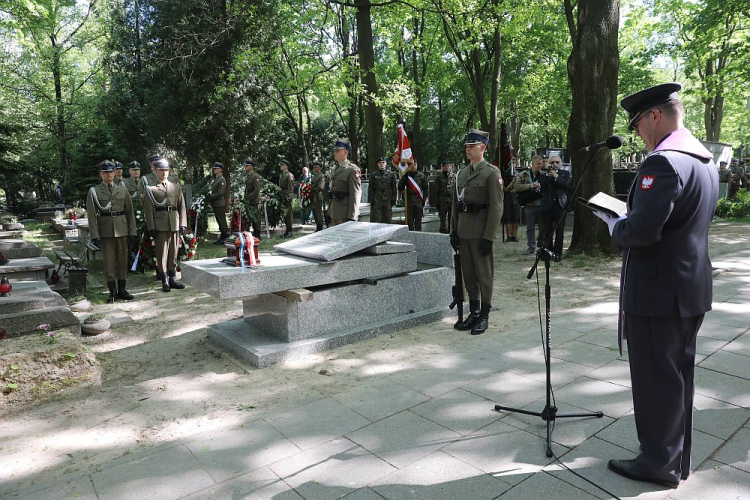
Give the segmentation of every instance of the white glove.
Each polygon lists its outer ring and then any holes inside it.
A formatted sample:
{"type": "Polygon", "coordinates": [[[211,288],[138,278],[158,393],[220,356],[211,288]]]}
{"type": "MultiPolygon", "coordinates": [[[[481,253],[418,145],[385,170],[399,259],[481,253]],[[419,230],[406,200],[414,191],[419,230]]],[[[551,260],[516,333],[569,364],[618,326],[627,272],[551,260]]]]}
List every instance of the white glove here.
{"type": "Polygon", "coordinates": [[[615,217],[603,212],[597,211],[593,211],[594,215],[602,220],[607,223],[610,235],[612,235],[615,226],[619,221],[627,219],[626,215],[615,217]]]}

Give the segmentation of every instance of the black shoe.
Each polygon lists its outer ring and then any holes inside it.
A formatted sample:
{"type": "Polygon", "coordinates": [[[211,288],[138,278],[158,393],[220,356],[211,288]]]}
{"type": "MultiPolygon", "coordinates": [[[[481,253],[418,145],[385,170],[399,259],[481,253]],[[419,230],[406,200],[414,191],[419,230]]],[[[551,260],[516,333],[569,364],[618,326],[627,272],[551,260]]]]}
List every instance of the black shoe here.
{"type": "Polygon", "coordinates": [[[316,231],[314,232],[322,231],[323,229],[323,224],[317,224],[316,227],[316,231]]]}
{"type": "Polygon", "coordinates": [[[637,461],[633,459],[634,460],[610,460],[608,463],[608,468],[619,475],[638,481],[654,483],[662,486],[674,489],[679,485],[679,481],[670,481],[651,477],[645,473],[637,463],[637,461]]]}
{"type": "Polygon", "coordinates": [[[135,299],[126,289],[126,280],[118,280],[118,289],[117,298],[128,301],[135,299]]]}
{"type": "Polygon", "coordinates": [[[282,238],[290,238],[292,237],[292,233],[291,232],[287,232],[282,235],[282,238]]]}
{"type": "Polygon", "coordinates": [[[165,292],[171,292],[171,288],[168,281],[167,277],[165,276],[162,281],[162,291],[165,292]]]}
{"type": "Polygon", "coordinates": [[[168,271],[168,284],[171,290],[172,289],[184,289],[185,285],[179,282],[175,279],[176,274],[174,270],[170,271],[168,271]]]}
{"type": "Polygon", "coordinates": [[[111,282],[107,282],[107,284],[109,291],[109,295],[106,302],[107,304],[111,304],[115,302],[117,299],[118,294],[115,281],[109,281],[111,282]]]}
{"type": "Polygon", "coordinates": [[[526,251],[524,251],[524,254],[527,255],[532,255],[536,253],[536,249],[531,247],[528,247],[526,251]]]}
{"type": "Polygon", "coordinates": [[[554,262],[561,262],[562,258],[563,257],[559,254],[554,254],[554,262]]]}
{"type": "Polygon", "coordinates": [[[509,241],[514,242],[518,242],[520,241],[516,238],[518,237],[512,236],[514,237],[511,237],[509,241]]]}
{"type": "Polygon", "coordinates": [[[491,307],[489,304],[481,303],[481,309],[479,315],[479,319],[473,327],[471,331],[471,335],[479,335],[483,333],[487,330],[489,325],[488,320],[489,314],[491,307]]]}
{"type": "Polygon", "coordinates": [[[155,280],[158,281],[163,281],[164,279],[164,274],[159,270],[157,270],[155,280]]]}
{"type": "Polygon", "coordinates": [[[439,229],[439,232],[444,234],[448,234],[450,232],[446,229],[444,228],[440,228],[442,229],[439,229]]]}
{"type": "Polygon", "coordinates": [[[466,331],[471,330],[479,319],[480,304],[480,300],[471,300],[470,298],[469,314],[464,320],[460,322],[456,322],[454,325],[454,329],[461,331],[466,331]]]}

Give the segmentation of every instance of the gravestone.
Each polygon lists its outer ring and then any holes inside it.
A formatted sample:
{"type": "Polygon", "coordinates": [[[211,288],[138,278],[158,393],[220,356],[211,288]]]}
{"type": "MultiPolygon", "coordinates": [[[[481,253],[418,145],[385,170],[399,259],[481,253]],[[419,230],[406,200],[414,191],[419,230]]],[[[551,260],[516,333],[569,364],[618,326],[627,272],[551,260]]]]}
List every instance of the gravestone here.
{"type": "Polygon", "coordinates": [[[0,275],[6,275],[11,281],[30,280],[36,281],[47,280],[48,271],[56,267],[47,257],[41,256],[32,258],[23,258],[10,260],[7,264],[0,266],[0,275]]]}
{"type": "Polygon", "coordinates": [[[399,253],[415,251],[415,247],[412,243],[387,241],[364,249],[360,253],[375,255],[384,255],[394,253],[399,253]]]}
{"type": "Polygon", "coordinates": [[[34,244],[21,239],[0,239],[0,251],[8,260],[15,259],[37,257],[42,256],[42,249],[34,244]]]}
{"type": "Polygon", "coordinates": [[[66,302],[60,295],[52,291],[45,281],[18,281],[13,283],[12,295],[8,297],[0,297],[0,323],[7,331],[10,336],[35,333],[39,325],[45,323],[53,329],[65,327],[71,327],[75,333],[80,332],[80,321],[71,311],[66,302]]]}
{"type": "Polygon", "coordinates": [[[329,262],[354,253],[369,247],[391,239],[400,234],[408,232],[408,227],[390,224],[359,222],[351,222],[351,221],[283,243],[274,246],[275,250],[291,254],[329,262]]]}

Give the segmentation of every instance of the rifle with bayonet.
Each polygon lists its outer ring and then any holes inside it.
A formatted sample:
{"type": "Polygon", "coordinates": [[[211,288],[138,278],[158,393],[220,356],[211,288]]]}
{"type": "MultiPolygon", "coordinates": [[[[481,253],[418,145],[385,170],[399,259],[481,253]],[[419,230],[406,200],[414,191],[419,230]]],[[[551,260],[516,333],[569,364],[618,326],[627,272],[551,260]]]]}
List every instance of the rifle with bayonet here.
{"type": "Polygon", "coordinates": [[[454,258],[455,281],[452,287],[452,294],[453,300],[449,307],[451,310],[457,307],[458,317],[458,322],[463,322],[463,308],[465,300],[464,298],[462,268],[459,246],[458,242],[458,238],[455,233],[451,235],[451,244],[454,250],[454,258]]]}

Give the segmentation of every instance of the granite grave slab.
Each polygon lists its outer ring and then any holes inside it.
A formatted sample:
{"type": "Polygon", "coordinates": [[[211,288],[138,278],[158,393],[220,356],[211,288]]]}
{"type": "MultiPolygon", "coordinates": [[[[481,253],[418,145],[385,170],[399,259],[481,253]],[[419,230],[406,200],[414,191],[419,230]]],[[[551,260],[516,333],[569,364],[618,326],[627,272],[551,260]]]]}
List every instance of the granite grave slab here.
{"type": "Polygon", "coordinates": [[[412,251],[416,251],[414,245],[410,243],[388,241],[363,249],[360,253],[375,255],[383,255],[395,253],[400,253],[412,251]]]}
{"type": "Polygon", "coordinates": [[[47,257],[41,256],[40,257],[15,259],[0,267],[0,276],[5,275],[11,282],[23,280],[45,280],[50,269],[54,269],[55,266],[47,257]]]}
{"type": "Polygon", "coordinates": [[[34,333],[39,325],[43,323],[49,324],[53,329],[67,327],[71,328],[74,333],[80,333],[80,323],[78,319],[70,310],[65,300],[57,293],[52,291],[45,281],[23,281],[14,283],[11,297],[0,297],[0,324],[7,330],[8,334],[14,336],[29,333],[34,333]]]}
{"type": "Polygon", "coordinates": [[[426,232],[407,231],[406,233],[400,233],[393,238],[394,241],[400,242],[404,242],[413,244],[417,252],[417,260],[421,263],[453,268],[453,250],[450,244],[449,234],[426,232]]]}
{"type": "Polygon", "coordinates": [[[218,259],[212,259],[183,262],[181,266],[183,282],[218,299],[242,298],[248,296],[343,282],[381,276],[389,276],[417,270],[417,256],[416,251],[396,254],[375,256],[365,255],[351,255],[332,262],[322,262],[298,256],[273,253],[260,255],[262,265],[256,269],[232,267],[218,259]]]}
{"type": "Polygon", "coordinates": [[[378,223],[355,222],[351,221],[286,242],[274,246],[275,250],[286,253],[324,261],[332,261],[385,241],[392,239],[399,234],[408,232],[408,228],[398,225],[378,223]]]}
{"type": "Polygon", "coordinates": [[[6,258],[10,260],[17,259],[38,257],[42,255],[42,249],[36,245],[23,240],[13,239],[4,239],[0,241],[0,250],[6,258]],[[7,246],[6,242],[11,242],[11,244],[7,246]]]}
{"type": "Polygon", "coordinates": [[[0,240],[5,239],[13,239],[22,238],[23,234],[23,231],[10,231],[0,230],[0,240]]]}

